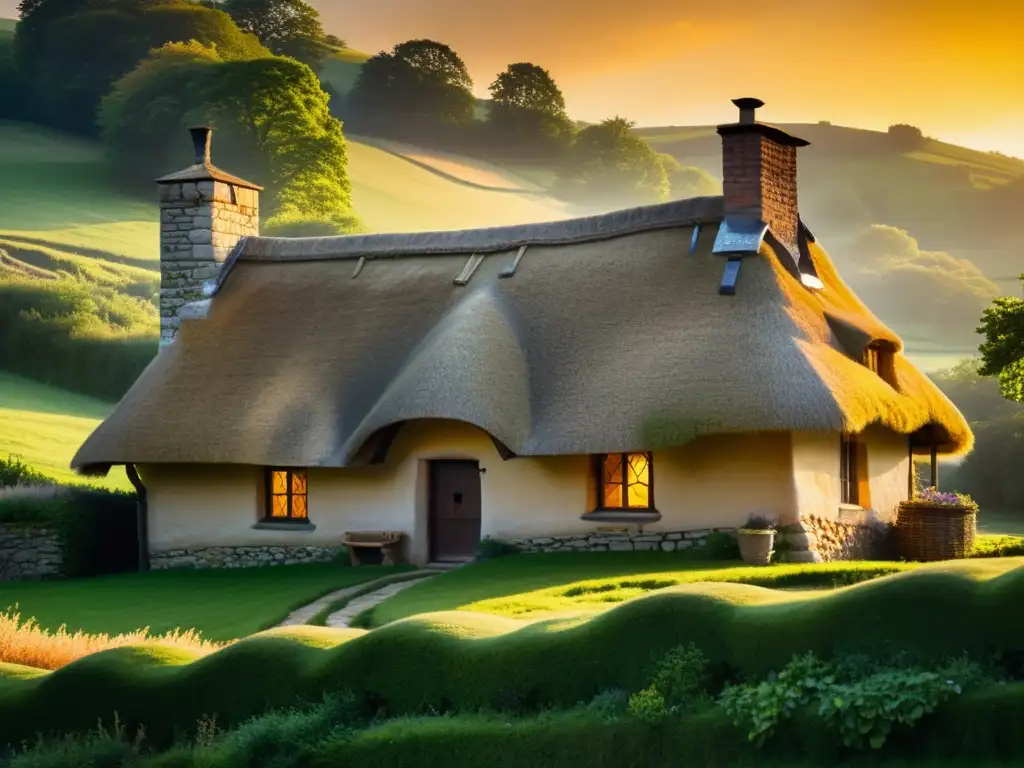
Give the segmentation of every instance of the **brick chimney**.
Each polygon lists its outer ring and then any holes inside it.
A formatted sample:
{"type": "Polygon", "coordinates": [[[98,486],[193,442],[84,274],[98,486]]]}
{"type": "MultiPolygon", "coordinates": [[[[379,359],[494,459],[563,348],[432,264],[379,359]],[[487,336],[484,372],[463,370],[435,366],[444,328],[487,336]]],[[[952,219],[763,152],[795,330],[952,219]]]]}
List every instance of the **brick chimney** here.
{"type": "Polygon", "coordinates": [[[216,277],[223,263],[241,237],[259,235],[259,193],[263,188],[218,169],[211,162],[212,129],[207,127],[190,128],[195,152],[195,163],[184,170],[156,179],[160,190],[161,224],[160,244],[161,288],[160,293],[161,345],[169,344],[174,339],[181,322],[180,312],[185,305],[204,298],[203,284],[216,277]]]}
{"type": "Polygon", "coordinates": [[[726,215],[756,218],[767,224],[772,234],[793,253],[797,253],[799,218],[797,195],[797,148],[810,143],[774,126],[756,121],[755,111],[765,103],[755,98],[740,98],[732,101],[739,109],[739,122],[718,126],[717,131],[722,138],[723,156],[723,190],[726,215]]]}

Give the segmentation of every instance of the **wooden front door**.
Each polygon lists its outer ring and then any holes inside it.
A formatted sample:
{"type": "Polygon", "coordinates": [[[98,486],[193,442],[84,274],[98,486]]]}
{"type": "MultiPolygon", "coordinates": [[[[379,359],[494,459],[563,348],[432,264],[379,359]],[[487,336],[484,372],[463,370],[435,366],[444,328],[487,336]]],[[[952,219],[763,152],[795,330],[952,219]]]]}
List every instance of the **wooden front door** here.
{"type": "Polygon", "coordinates": [[[429,498],[430,552],[431,559],[436,561],[459,560],[474,557],[480,540],[481,520],[481,488],[479,464],[475,461],[451,460],[431,461],[429,498]]]}

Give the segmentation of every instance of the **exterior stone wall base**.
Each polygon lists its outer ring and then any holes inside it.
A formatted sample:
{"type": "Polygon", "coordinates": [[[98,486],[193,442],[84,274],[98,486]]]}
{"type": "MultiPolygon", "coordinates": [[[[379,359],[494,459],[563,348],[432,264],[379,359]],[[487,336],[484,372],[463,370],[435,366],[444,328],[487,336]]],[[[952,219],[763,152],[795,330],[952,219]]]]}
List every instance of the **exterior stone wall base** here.
{"type": "Polygon", "coordinates": [[[815,516],[806,516],[798,524],[787,528],[778,535],[783,545],[783,559],[789,562],[815,562],[860,559],[885,559],[889,557],[887,537],[888,526],[878,522],[851,522],[827,519],[815,516]]]}
{"type": "Polygon", "coordinates": [[[205,548],[160,550],[150,552],[150,566],[152,570],[218,568],[240,568],[322,562],[333,560],[343,552],[344,548],[327,548],[307,546],[288,547],[274,546],[215,546],[205,548]]]}
{"type": "MultiPolygon", "coordinates": [[[[63,552],[58,535],[52,530],[42,526],[22,523],[0,524],[0,582],[59,578],[63,576],[63,552]]],[[[2,605],[0,611],[8,606],[2,605]]]]}
{"type": "Polygon", "coordinates": [[[637,527],[625,527],[621,530],[596,532],[556,536],[546,536],[506,540],[520,548],[524,553],[579,551],[681,551],[701,548],[706,545],[707,537],[713,532],[734,532],[731,528],[662,532],[645,531],[637,527]]]}

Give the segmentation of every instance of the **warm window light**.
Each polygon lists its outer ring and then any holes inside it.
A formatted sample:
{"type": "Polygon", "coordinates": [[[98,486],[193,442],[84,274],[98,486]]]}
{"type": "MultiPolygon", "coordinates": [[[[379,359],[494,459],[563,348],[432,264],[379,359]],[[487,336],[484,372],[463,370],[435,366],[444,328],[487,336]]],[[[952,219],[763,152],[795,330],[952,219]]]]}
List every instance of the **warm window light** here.
{"type": "Polygon", "coordinates": [[[602,457],[601,464],[602,473],[601,482],[601,507],[605,509],[642,509],[651,507],[651,459],[648,453],[626,453],[624,454],[609,454],[602,457]]]}
{"type": "Polygon", "coordinates": [[[268,518],[272,520],[306,520],[308,516],[307,491],[307,480],[306,471],[301,469],[277,470],[269,470],[268,495],[268,518]]]}

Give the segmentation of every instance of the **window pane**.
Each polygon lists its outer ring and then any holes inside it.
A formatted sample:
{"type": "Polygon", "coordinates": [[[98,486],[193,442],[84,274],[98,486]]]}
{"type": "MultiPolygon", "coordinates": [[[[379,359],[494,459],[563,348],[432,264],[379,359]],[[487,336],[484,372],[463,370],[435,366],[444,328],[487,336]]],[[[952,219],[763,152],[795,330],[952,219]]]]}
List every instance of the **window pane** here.
{"type": "Polygon", "coordinates": [[[272,494],[283,494],[287,492],[287,473],[284,471],[273,471],[272,473],[271,490],[272,494]]]}
{"type": "Polygon", "coordinates": [[[649,507],[649,462],[646,454],[628,454],[628,472],[627,476],[628,494],[628,507],[649,507]]]}
{"type": "Polygon", "coordinates": [[[288,515],[287,496],[283,495],[272,495],[271,514],[272,517],[287,517],[288,515]]]}
{"type": "Polygon", "coordinates": [[[604,488],[603,499],[603,506],[606,508],[619,508],[623,506],[622,501],[622,487],[621,483],[605,483],[603,487],[604,488]]]}
{"type": "Polygon", "coordinates": [[[307,501],[305,495],[292,496],[292,518],[305,519],[307,518],[307,501]]]}
{"type": "Polygon", "coordinates": [[[306,474],[304,470],[294,470],[292,474],[292,494],[306,494],[306,474]]]}
{"type": "Polygon", "coordinates": [[[622,458],[621,454],[612,454],[605,456],[603,464],[603,481],[605,484],[622,483],[622,458]]]}

